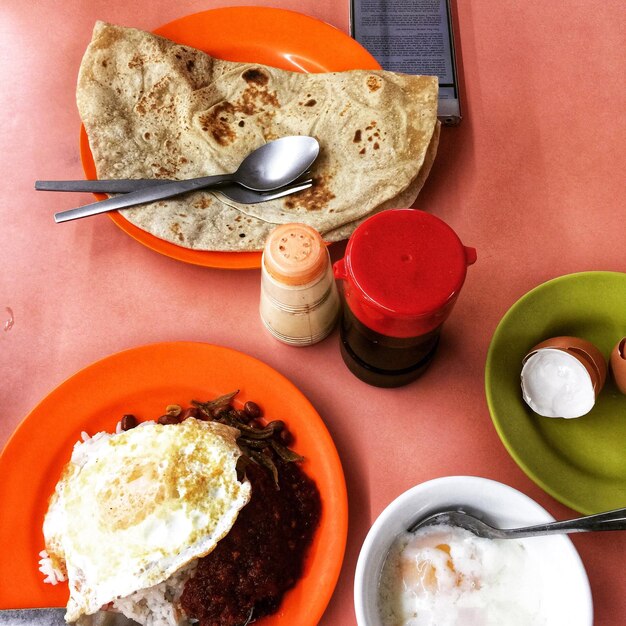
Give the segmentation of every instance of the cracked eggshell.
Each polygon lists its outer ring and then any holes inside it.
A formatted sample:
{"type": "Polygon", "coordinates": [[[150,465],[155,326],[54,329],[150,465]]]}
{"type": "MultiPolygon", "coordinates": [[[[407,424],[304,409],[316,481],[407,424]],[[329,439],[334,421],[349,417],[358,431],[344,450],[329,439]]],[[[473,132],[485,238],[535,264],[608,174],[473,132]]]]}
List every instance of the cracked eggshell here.
{"type": "Polygon", "coordinates": [[[624,337],[616,344],[610,356],[610,366],[613,378],[616,385],[621,393],[626,395],[626,337],[624,337]]]}
{"type": "Polygon", "coordinates": [[[542,416],[571,418],[583,416],[592,409],[596,399],[604,385],[607,373],[607,363],[599,349],[589,341],[576,337],[560,336],[548,339],[534,346],[524,358],[521,379],[524,400],[534,411],[542,416]],[[558,353],[564,353],[560,358],[558,353]]]}

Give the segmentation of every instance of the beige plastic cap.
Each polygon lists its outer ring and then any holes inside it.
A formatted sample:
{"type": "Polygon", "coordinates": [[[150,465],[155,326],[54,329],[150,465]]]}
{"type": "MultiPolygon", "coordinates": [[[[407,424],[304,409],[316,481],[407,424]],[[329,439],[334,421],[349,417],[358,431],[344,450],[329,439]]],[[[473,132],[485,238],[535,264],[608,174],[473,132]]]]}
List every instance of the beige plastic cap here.
{"type": "Polygon", "coordinates": [[[313,228],[303,224],[294,223],[279,226],[273,230],[266,242],[264,250],[264,262],[265,268],[274,279],[288,285],[302,285],[313,281],[325,271],[328,260],[326,248],[320,234],[313,228]]]}

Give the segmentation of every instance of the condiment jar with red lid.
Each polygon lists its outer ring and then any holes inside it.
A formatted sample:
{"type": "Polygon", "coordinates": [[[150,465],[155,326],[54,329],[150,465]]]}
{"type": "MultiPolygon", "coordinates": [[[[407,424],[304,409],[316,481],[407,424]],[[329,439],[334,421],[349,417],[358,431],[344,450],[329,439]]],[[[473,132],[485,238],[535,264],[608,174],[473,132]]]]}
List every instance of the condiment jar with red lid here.
{"type": "Polygon", "coordinates": [[[449,315],[465,281],[467,267],[476,261],[476,250],[463,245],[454,231],[441,219],[423,211],[414,209],[394,209],[381,212],[367,219],[354,231],[347,245],[344,258],[334,263],[334,276],[343,281],[344,308],[341,325],[341,351],[345,363],[355,375],[370,384],[382,387],[396,387],[409,383],[421,375],[435,355],[442,325],[449,315]]]}

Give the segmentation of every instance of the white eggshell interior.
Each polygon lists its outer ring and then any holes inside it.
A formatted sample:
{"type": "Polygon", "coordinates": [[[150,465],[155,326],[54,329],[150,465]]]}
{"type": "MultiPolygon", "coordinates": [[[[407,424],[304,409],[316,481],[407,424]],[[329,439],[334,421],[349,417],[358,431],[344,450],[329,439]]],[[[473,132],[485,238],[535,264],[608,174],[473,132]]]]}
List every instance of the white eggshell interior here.
{"type": "Polygon", "coordinates": [[[523,397],[532,410],[540,415],[548,417],[576,418],[586,414],[592,409],[595,403],[595,394],[591,378],[585,366],[574,356],[562,350],[547,348],[542,348],[533,354],[525,361],[521,375],[521,381],[523,397]]]}

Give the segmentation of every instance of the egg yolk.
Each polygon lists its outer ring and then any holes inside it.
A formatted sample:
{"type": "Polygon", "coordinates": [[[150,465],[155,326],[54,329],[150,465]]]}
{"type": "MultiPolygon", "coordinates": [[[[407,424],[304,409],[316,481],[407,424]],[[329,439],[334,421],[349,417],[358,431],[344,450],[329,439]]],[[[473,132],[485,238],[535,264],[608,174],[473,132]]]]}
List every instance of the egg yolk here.
{"type": "MultiPolygon", "coordinates": [[[[428,593],[436,592],[444,588],[462,588],[466,582],[465,578],[455,567],[451,553],[451,547],[445,543],[434,545],[432,558],[422,559],[401,559],[401,570],[402,580],[405,587],[428,593]]],[[[472,588],[476,589],[480,587],[478,580],[472,580],[470,584],[472,588]]]]}

